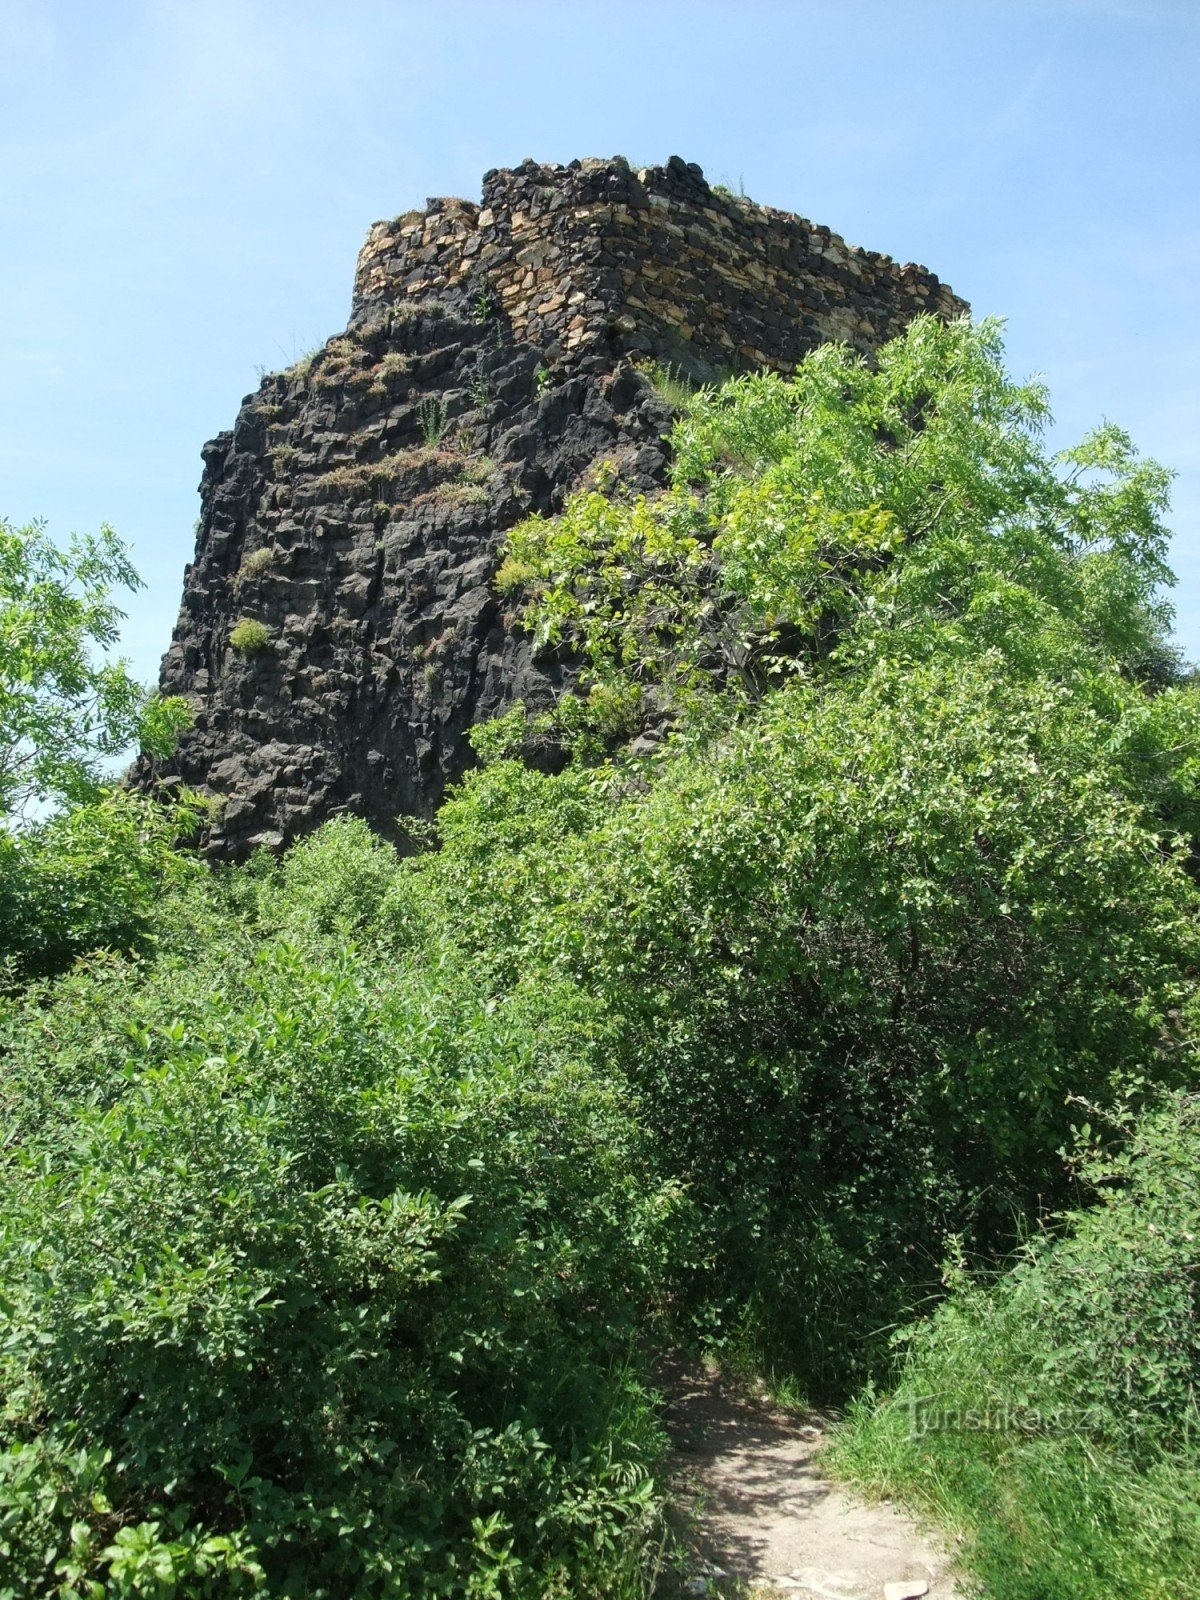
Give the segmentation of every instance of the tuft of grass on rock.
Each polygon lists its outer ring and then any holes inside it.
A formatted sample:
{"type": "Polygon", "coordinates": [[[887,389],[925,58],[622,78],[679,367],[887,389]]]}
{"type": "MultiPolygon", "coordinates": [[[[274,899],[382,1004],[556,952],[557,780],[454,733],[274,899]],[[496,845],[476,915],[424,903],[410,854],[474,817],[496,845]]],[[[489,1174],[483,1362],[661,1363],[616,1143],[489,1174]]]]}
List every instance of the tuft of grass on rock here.
{"type": "Polygon", "coordinates": [[[243,581],[250,580],[263,574],[273,565],[275,552],[269,547],[261,546],[250,552],[244,557],[238,570],[238,578],[243,581]]]}
{"type": "Polygon", "coordinates": [[[243,655],[252,656],[261,654],[269,648],[271,640],[270,631],[264,622],[249,618],[241,618],[230,631],[229,640],[231,647],[243,655]]]}

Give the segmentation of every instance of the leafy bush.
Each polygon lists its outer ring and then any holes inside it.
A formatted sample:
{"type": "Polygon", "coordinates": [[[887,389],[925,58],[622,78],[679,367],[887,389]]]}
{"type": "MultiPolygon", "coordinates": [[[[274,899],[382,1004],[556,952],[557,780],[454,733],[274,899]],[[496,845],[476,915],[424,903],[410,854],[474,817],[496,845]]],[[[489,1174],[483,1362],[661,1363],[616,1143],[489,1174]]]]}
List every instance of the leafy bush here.
{"type": "MultiPolygon", "coordinates": [[[[588,1059],[578,1000],[549,990],[486,1004],[448,964],[424,979],[345,950],[313,966],[288,945],[270,939],[219,952],[199,974],[164,949],[152,974],[121,966],[82,976],[10,1018],[9,1155],[0,1225],[5,1343],[0,1373],[12,1470],[35,1448],[51,1462],[82,1446],[103,1463],[96,1506],[82,1494],[53,1526],[38,1593],[52,1593],[54,1568],[88,1553],[87,1579],[107,1582],[116,1543],[154,1522],[168,1544],[195,1526],[229,1545],[246,1574],[261,1565],[272,1593],[540,1594],[554,1573],[566,1593],[604,1593],[604,1570],[639,1545],[653,1513],[649,1472],[659,1448],[657,1428],[626,1368],[637,1320],[680,1202],[650,1173],[627,1096],[588,1059]],[[47,1106],[40,1060],[47,1050],[76,1057],[70,1080],[47,1106]]],[[[293,904],[310,892],[319,906],[330,884],[311,847],[288,886],[293,904]]],[[[205,1592],[182,1566],[182,1592],[205,1592]]]]}
{"type": "Polygon", "coordinates": [[[78,956],[101,949],[128,950],[141,947],[152,938],[157,899],[167,884],[184,879],[200,869],[194,859],[175,849],[177,838],[195,825],[200,811],[186,802],[168,808],[146,796],[116,790],[91,803],[78,805],[13,833],[0,832],[0,940],[10,973],[26,979],[59,971],[78,956]]]}
{"type": "Polygon", "coordinates": [[[265,1575],[240,1536],[212,1535],[175,1513],[121,1525],[106,1491],[110,1458],[105,1454],[51,1447],[41,1439],[0,1451],[0,1552],[4,1599],[49,1592],[59,1596],[155,1597],[183,1592],[199,1596],[250,1594],[262,1590],[265,1575]]]}
{"type": "Polygon", "coordinates": [[[595,689],[652,696],[674,716],[674,736],[652,761],[630,758],[545,776],[503,758],[471,777],[437,819],[443,850],[417,869],[424,918],[475,951],[500,986],[535,971],[568,972],[619,1021],[616,1056],[641,1092],[662,1163],[699,1198],[707,1236],[677,1293],[706,1327],[730,1328],[823,1387],[841,1388],[876,1359],[883,1329],[929,1285],[948,1229],[985,1251],[1009,1247],[1016,1218],[1075,1193],[1059,1149],[1069,1133],[1071,1092],[1111,1103],[1143,1080],[1178,1082],[1184,1072],[1172,1023],[1196,955],[1196,893],[1184,868],[1195,818],[1196,694],[1183,684],[1151,697],[1137,667],[1162,655],[1165,474],[1111,427],[1057,460],[1040,446],[1046,397],[1003,373],[995,327],[920,322],[882,351],[876,368],[844,349],[821,349],[789,380],[750,376],[697,396],[676,428],[672,490],[655,501],[583,492],[552,522],[533,519],[510,535],[504,573],[529,578],[526,617],[539,640],[582,648],[595,689]]]}
{"type": "Polygon", "coordinates": [[[776,692],[721,745],[660,757],[648,788],[617,788],[609,771],[575,766],[551,777],[504,758],[471,777],[438,818],[443,850],[419,864],[404,922],[470,944],[500,992],[524,975],[566,972],[614,1018],[614,1058],[638,1087],[662,1162],[700,1200],[708,1239],[691,1288],[701,1320],[753,1314],[775,1359],[801,1364],[812,1384],[841,1386],[873,1356],[869,1330],[887,1326],[933,1273],[946,1230],[968,1232],[976,1248],[1005,1248],[1015,1216],[1071,1194],[1071,1174],[1056,1153],[1069,1133],[1071,1092],[1111,1101],[1145,1075],[1165,1081],[1182,1071],[1170,1032],[1196,950],[1196,893],[1174,856],[1161,853],[1157,818],[1125,797],[1120,735],[1052,685],[1008,682],[996,657],[952,670],[934,666],[776,692]]]}
{"type": "Polygon", "coordinates": [[[790,380],[768,374],[741,377],[695,396],[674,428],[671,491],[627,504],[598,493],[578,495],[554,521],[532,518],[508,536],[509,572],[529,570],[533,593],[526,615],[537,640],[579,645],[596,675],[631,674],[683,699],[713,684],[755,698],[790,672],[817,670],[832,652],[846,668],[859,659],[952,656],[999,648],[1011,670],[1048,671],[1074,681],[1095,665],[1156,659],[1169,615],[1162,600],[1167,536],[1161,522],[1170,474],[1137,456],[1125,434],[1108,425],[1054,459],[1039,441],[1049,408],[1040,387],[1013,382],[1002,367],[998,324],[949,324],[921,317],[870,362],[843,346],[826,345],[809,356],[790,380]]]}

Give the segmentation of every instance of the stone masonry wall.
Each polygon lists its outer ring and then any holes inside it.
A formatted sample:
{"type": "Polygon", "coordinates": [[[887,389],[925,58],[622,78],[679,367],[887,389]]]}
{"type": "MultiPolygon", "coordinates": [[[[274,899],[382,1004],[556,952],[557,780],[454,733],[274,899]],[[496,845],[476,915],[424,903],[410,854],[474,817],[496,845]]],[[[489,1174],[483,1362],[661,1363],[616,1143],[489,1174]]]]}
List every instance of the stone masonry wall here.
{"type": "Polygon", "coordinates": [[[599,361],[674,347],[684,365],[729,372],[755,367],[789,371],[815,344],[841,339],[866,350],[894,336],[919,311],[957,317],[968,308],[928,270],[848,245],[838,234],[803,219],[709,188],[698,168],[675,157],[664,167],[634,171],[623,161],[588,160],[554,168],[527,162],[518,169],[485,174],[481,207],[462,200],[431,201],[427,209],[374,225],[359,258],[354,291],[354,318],[409,297],[452,292],[486,296],[501,309],[514,336],[541,345],[554,360],[599,361]]]}
{"type": "Polygon", "coordinates": [[[571,687],[571,662],[535,654],[492,587],[507,528],[531,512],[551,513],[605,459],[632,489],[652,492],[665,481],[670,409],[641,365],[663,361],[700,380],[749,367],[789,370],[820,342],[841,337],[867,351],[925,310],[949,318],[967,308],[929,272],[850,247],[829,230],[709,189],[698,169],[678,160],[636,173],[621,159],[488,173],[480,206],[449,199],[372,228],[358,264],[350,326],[311,357],[269,377],[243,402],[234,427],[205,446],[198,539],[160,684],[192,701],[197,721],[165,768],[141,761],[137,781],[202,786],[222,801],[205,843],[214,858],[283,842],[346,810],[403,839],[405,815],[428,817],[470,761],[469,728],[520,699],[539,707],[571,687]],[[243,622],[258,625],[252,648],[243,622]]]}

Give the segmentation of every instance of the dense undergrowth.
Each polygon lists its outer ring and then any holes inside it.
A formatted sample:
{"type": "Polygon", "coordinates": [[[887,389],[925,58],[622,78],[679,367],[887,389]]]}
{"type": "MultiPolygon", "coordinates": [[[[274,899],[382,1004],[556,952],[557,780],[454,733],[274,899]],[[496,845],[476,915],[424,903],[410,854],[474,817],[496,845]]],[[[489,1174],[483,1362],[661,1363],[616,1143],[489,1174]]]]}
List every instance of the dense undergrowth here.
{"type": "MultiPolygon", "coordinates": [[[[673,488],[647,504],[604,475],[557,519],[516,529],[500,577],[544,647],[581,651],[586,691],[539,720],[519,709],[478,734],[482,762],[442,809],[427,850],[403,860],[354,821],[331,822],[285,857],[215,873],[124,874],[108,921],[96,852],[40,841],[42,872],[78,910],[57,943],[13,940],[3,1031],[4,1192],[0,1202],[0,1594],[507,1596],[638,1594],[655,1544],[660,1437],[647,1376],[656,1351],[683,1342],[786,1375],[816,1398],[858,1401],[837,1457],[853,1476],[922,1501],[968,1533],[971,1558],[1000,1596],[1189,1595],[1197,1579],[1195,1065],[1197,693],[1165,645],[1165,476],[1111,427],[1056,461],[1039,444],[1045,396],[1003,374],[995,328],[919,322],[869,366],[841,348],[818,351],[793,379],[746,377],[692,398],[676,427],[673,488]],[[526,758],[550,740],[565,753],[560,771],[526,758]],[[964,1426],[985,1408],[1011,1427],[964,1426]]],[[[9,927],[33,926],[31,876],[17,861],[0,886],[9,927]]]]}
{"type": "Polygon", "coordinates": [[[1200,1261],[1200,1106],[1194,1096],[1173,1099],[1126,1133],[1118,1160],[1094,1158],[1088,1167],[1100,1193],[1093,1208],[1070,1216],[1062,1233],[1034,1237],[1008,1273],[971,1278],[960,1269],[948,1273],[949,1298],[935,1316],[911,1330],[899,1382],[882,1403],[872,1393],[857,1400],[836,1449],[835,1464],[876,1490],[906,1494],[966,1540],[967,1560],[996,1600],[1091,1600],[1118,1593],[1172,1600],[1195,1593],[1200,1566],[1200,1415],[1195,1387],[1200,1355],[1196,1284],[1200,1261]]]}

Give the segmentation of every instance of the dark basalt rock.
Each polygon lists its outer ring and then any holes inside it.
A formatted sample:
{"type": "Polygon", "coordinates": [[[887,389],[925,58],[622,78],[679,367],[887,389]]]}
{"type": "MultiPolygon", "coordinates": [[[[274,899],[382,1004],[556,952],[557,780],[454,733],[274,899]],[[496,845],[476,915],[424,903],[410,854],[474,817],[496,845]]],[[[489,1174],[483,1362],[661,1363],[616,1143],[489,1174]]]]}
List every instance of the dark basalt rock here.
{"type": "Polygon", "coordinates": [[[135,782],[181,781],[219,794],[224,803],[204,842],[210,856],[240,856],[255,845],[284,843],[337,812],[354,811],[399,838],[404,816],[428,817],[471,760],[467,730],[519,700],[540,708],[571,687],[570,665],[536,657],[492,583],[506,530],[532,512],[551,513],[606,460],[630,489],[651,492],[664,483],[670,411],[635,361],[655,357],[704,380],[745,365],[788,370],[823,339],[840,336],[867,348],[894,334],[921,309],[954,316],[966,308],[929,273],[848,247],[825,229],[710,191],[698,169],[677,160],[635,174],[621,158],[488,173],[481,207],[447,199],[372,229],[359,261],[351,325],[307,362],[268,377],[243,404],[233,429],[205,445],[200,529],[160,687],[191,699],[197,720],[165,770],[142,758],[135,782]],[[267,647],[242,654],[229,639],[243,617],[267,626],[267,647]]]}

